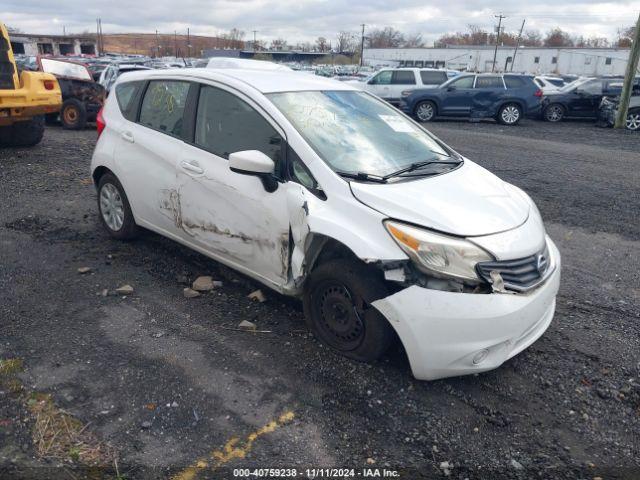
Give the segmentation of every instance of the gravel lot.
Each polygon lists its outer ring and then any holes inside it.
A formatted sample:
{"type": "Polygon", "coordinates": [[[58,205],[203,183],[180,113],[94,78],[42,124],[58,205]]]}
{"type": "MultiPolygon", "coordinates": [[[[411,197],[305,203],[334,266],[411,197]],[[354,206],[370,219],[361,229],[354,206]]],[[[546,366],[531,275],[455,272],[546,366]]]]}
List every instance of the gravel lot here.
{"type": "MultiPolygon", "coordinates": [[[[182,478],[231,478],[236,467],[334,467],[399,469],[400,478],[504,478],[631,479],[640,477],[640,134],[598,129],[587,123],[548,124],[530,121],[509,129],[491,123],[439,122],[428,127],[460,152],[527,191],[539,205],[549,231],[563,253],[563,279],[556,316],[547,333],[529,349],[494,372],[427,383],[414,380],[400,348],[372,367],[347,360],[325,349],[307,332],[298,303],[266,291],[266,303],[252,303],[246,296],[259,286],[198,254],[149,232],[133,244],[113,242],[99,226],[88,168],[96,136],[93,131],[72,132],[48,127],[43,144],[31,149],[0,150],[0,359],[21,359],[23,367],[16,377],[21,388],[8,388],[0,367],[0,478],[77,478],[92,473],[73,457],[41,458],[34,443],[33,392],[52,394],[53,403],[77,419],[117,456],[118,472],[128,478],[167,478],[182,471],[182,478]],[[200,274],[224,281],[222,288],[196,299],[183,299],[182,288],[200,274]],[[130,283],[136,291],[126,298],[101,292],[130,283]],[[263,333],[248,333],[233,329],[243,320],[253,321],[263,333]],[[81,276],[76,269],[87,266],[93,270],[81,276]]],[[[92,478],[116,478],[113,461],[92,478]]]]}

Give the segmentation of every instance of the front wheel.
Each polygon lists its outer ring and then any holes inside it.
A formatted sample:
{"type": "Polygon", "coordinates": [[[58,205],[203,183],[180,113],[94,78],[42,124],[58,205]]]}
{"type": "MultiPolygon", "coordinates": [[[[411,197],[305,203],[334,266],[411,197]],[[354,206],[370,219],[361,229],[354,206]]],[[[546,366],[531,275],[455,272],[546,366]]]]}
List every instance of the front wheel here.
{"type": "Polygon", "coordinates": [[[640,109],[636,109],[638,110],[633,110],[629,111],[627,116],[626,123],[626,129],[633,131],[640,131],[640,109]]]}
{"type": "Polygon", "coordinates": [[[500,124],[511,126],[515,125],[522,119],[522,108],[518,105],[513,103],[511,104],[507,104],[501,107],[501,109],[499,110],[497,119],[500,124]]]}
{"type": "Polygon", "coordinates": [[[551,104],[545,108],[543,115],[545,120],[552,123],[559,122],[563,119],[565,111],[563,106],[558,104],[551,104]]]}
{"type": "Polygon", "coordinates": [[[106,173],[100,179],[98,183],[98,208],[101,222],[109,234],[113,237],[120,240],[127,240],[135,238],[139,233],[139,228],[136,224],[125,192],[118,179],[111,173],[106,173]]]}
{"type": "Polygon", "coordinates": [[[390,345],[393,338],[393,331],[387,320],[370,304],[374,301],[386,297],[389,293],[379,272],[354,260],[346,259],[336,259],[320,265],[311,274],[306,284],[303,300],[306,321],[318,339],[343,355],[356,360],[367,362],[374,361],[384,354],[390,345]]]}
{"type": "Polygon", "coordinates": [[[425,101],[418,104],[415,109],[415,115],[417,119],[421,122],[429,122],[433,120],[435,116],[436,112],[436,107],[434,103],[430,101],[425,101]]]}
{"type": "Polygon", "coordinates": [[[64,129],[75,130],[83,129],[86,125],[87,119],[87,113],[84,103],[74,98],[69,98],[63,104],[60,113],[60,118],[64,129]]]}

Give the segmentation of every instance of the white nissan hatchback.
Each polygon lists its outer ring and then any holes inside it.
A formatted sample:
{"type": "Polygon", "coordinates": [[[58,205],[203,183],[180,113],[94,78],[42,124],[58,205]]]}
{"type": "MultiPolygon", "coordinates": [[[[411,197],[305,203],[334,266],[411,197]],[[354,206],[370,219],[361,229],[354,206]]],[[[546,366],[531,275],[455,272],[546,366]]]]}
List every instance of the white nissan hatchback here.
{"type": "Polygon", "coordinates": [[[451,149],[415,122],[376,97],[344,83],[294,72],[221,69],[185,69],[132,72],[119,79],[98,120],[99,137],[90,169],[98,191],[99,216],[105,228],[114,238],[129,239],[143,227],[186,245],[257,280],[283,294],[301,297],[308,325],[320,340],[350,358],[371,362],[382,355],[397,334],[403,345],[416,378],[431,379],[486,371],[497,367],[529,346],[541,336],[552,320],[560,278],[560,254],[546,233],[540,214],[529,196],[451,149]]]}

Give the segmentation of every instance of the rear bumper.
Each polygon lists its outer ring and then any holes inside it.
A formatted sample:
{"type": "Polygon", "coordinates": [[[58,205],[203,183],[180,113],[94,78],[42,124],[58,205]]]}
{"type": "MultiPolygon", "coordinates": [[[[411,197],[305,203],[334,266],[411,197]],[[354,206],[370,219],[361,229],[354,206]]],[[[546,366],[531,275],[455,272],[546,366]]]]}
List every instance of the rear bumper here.
{"type": "Polygon", "coordinates": [[[452,293],[413,286],[372,304],[387,318],[398,334],[406,350],[413,374],[417,379],[428,380],[482,372],[496,368],[531,345],[546,331],[552,320],[555,310],[555,300],[560,281],[560,254],[553,242],[548,239],[553,272],[541,286],[526,294],[510,294],[504,293],[482,294],[452,293]]]}
{"type": "Polygon", "coordinates": [[[20,79],[20,88],[14,89],[0,90],[0,124],[8,124],[15,120],[29,119],[34,116],[59,111],[62,101],[61,91],[58,82],[54,76],[46,73],[38,72],[22,72],[20,79]],[[44,81],[53,82],[53,88],[47,91],[44,81]]]}

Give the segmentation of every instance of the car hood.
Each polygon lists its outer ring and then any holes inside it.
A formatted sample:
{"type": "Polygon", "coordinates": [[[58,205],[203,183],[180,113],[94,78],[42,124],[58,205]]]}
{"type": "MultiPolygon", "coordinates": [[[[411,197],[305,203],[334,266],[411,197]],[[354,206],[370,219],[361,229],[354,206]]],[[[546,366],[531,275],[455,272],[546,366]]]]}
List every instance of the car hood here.
{"type": "Polygon", "coordinates": [[[434,177],[426,177],[411,181],[388,184],[374,184],[351,182],[351,190],[356,199],[389,217],[446,233],[461,236],[476,236],[487,235],[505,231],[518,227],[526,221],[529,215],[530,201],[524,192],[500,179],[485,169],[466,159],[464,165],[454,171],[434,177]]]}

